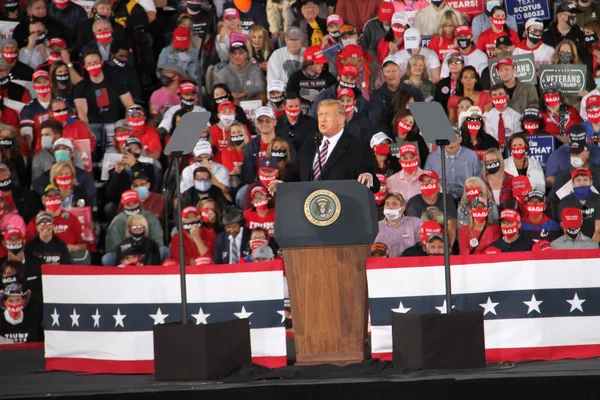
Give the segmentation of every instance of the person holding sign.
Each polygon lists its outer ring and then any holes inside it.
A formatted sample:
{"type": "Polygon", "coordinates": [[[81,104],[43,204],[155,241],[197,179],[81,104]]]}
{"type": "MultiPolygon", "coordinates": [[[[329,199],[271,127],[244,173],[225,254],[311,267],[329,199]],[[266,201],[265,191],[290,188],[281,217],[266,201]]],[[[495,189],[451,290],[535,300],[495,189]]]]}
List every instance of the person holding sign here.
{"type": "Polygon", "coordinates": [[[549,87],[544,91],[543,98],[543,103],[540,108],[541,110],[541,117],[545,124],[545,129],[548,134],[555,135],[558,140],[563,143],[568,142],[567,130],[572,126],[581,123],[582,120],[576,109],[563,103],[563,97],[559,90],[554,87],[549,87]]]}
{"type": "Polygon", "coordinates": [[[540,65],[551,64],[552,62],[552,58],[554,51],[554,49],[542,41],[544,25],[542,20],[537,18],[529,18],[525,25],[525,39],[519,42],[518,46],[514,50],[512,54],[515,56],[531,53],[533,54],[535,63],[538,69],[540,65]]]}
{"type": "Polygon", "coordinates": [[[519,82],[516,76],[515,67],[512,58],[503,58],[496,63],[495,67],[508,92],[509,98],[508,106],[522,115],[524,108],[531,107],[537,108],[539,105],[539,100],[536,88],[531,83],[519,82]]]}
{"type": "Polygon", "coordinates": [[[492,27],[483,32],[477,40],[477,48],[480,50],[485,51],[489,59],[496,57],[496,40],[501,37],[508,35],[512,43],[519,43],[519,37],[517,32],[508,28],[506,24],[506,12],[503,7],[497,6],[492,9],[491,17],[492,27]]]}

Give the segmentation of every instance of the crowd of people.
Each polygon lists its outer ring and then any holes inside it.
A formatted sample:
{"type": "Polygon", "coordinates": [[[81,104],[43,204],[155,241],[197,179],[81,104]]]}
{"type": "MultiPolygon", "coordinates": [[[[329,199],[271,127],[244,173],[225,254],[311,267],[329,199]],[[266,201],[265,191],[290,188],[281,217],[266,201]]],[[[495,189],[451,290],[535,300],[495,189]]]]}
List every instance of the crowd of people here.
{"type": "Polygon", "coordinates": [[[0,266],[2,275],[0,335],[15,341],[41,340],[41,264],[69,264],[115,266],[178,265],[181,234],[186,265],[250,263],[282,257],[274,236],[276,187],[287,182],[354,178],[371,190],[379,212],[379,231],[370,255],[377,257],[405,257],[443,254],[444,220],[452,253],[460,255],[555,249],[597,248],[600,241],[600,66],[600,21],[596,18],[600,5],[584,0],[555,4],[552,20],[528,19],[519,25],[500,0],[484,0],[485,9],[478,15],[466,15],[440,0],[186,0],[95,0],[90,13],[70,0],[3,1],[0,20],[17,22],[13,36],[0,42],[0,266]],[[532,54],[537,68],[544,64],[583,65],[588,73],[584,91],[565,94],[558,85],[537,86],[521,81],[512,55],[532,54]],[[447,186],[441,188],[441,149],[425,141],[409,106],[413,102],[439,102],[454,128],[455,140],[446,147],[447,186]],[[162,152],[185,113],[209,110],[211,117],[192,152],[178,166],[162,152]],[[530,151],[532,139],[551,138],[554,151],[542,158],[530,151]],[[174,192],[177,171],[181,171],[181,216],[174,192]],[[443,195],[449,207],[442,209],[443,195]],[[183,230],[175,228],[181,218],[183,230]]]}

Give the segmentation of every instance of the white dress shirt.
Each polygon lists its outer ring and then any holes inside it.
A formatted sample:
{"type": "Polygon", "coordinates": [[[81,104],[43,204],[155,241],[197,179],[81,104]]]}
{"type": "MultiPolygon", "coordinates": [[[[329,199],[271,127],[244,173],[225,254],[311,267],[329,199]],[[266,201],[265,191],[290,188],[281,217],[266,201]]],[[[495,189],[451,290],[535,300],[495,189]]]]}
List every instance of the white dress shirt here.
{"type": "MultiPolygon", "coordinates": [[[[522,131],[521,126],[521,121],[522,115],[508,106],[502,113],[505,127],[505,135],[507,142],[510,135],[514,133],[522,131]]],[[[498,125],[500,112],[495,108],[493,108],[484,114],[485,132],[497,139],[498,141],[498,125]]]]}
{"type": "Polygon", "coordinates": [[[237,256],[238,262],[241,258],[242,250],[244,250],[240,247],[242,246],[242,240],[243,232],[244,228],[242,227],[239,232],[235,238],[230,235],[229,234],[228,240],[229,238],[229,264],[231,264],[232,257],[233,253],[232,248],[232,246],[234,240],[237,247],[237,256]]]}

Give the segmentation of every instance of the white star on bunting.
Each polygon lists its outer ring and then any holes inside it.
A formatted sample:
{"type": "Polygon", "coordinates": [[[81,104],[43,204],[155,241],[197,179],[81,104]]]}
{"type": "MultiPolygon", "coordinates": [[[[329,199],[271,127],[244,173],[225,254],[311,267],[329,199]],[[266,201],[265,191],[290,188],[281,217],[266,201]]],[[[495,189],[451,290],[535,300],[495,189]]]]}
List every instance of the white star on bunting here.
{"type": "Polygon", "coordinates": [[[74,307],[73,312],[70,316],[70,317],[72,321],[72,327],[75,326],[79,327],[79,318],[81,316],[77,314],[75,309],[74,307]]]}
{"type": "Polygon", "coordinates": [[[579,299],[577,293],[575,293],[574,298],[571,300],[566,300],[570,305],[571,303],[570,313],[577,309],[578,310],[582,312],[583,312],[582,305],[586,300],[584,299],[579,299]]]}
{"type": "Polygon", "coordinates": [[[120,309],[119,308],[116,315],[112,315],[115,320],[115,328],[118,326],[120,326],[124,328],[124,318],[127,316],[120,313],[120,309]]]}
{"type": "MultiPolygon", "coordinates": [[[[443,306],[435,307],[441,314],[447,314],[447,303],[445,299],[442,305],[443,306]]],[[[453,309],[457,306],[453,305],[452,304],[452,309],[453,309]]]]}
{"type": "Polygon", "coordinates": [[[54,311],[52,315],[51,313],[52,321],[52,326],[56,326],[55,325],[60,327],[59,320],[59,316],[60,316],[57,312],[56,308],[54,308],[54,311]]]}
{"type": "Polygon", "coordinates": [[[285,322],[285,310],[280,310],[282,311],[278,311],[276,312],[282,316],[281,321],[281,323],[285,322]]]}
{"type": "Polygon", "coordinates": [[[403,302],[400,302],[400,303],[398,307],[399,308],[395,308],[391,309],[393,312],[398,313],[406,313],[412,309],[410,308],[406,308],[403,306],[403,302]]]}
{"type": "Polygon", "coordinates": [[[492,302],[490,297],[488,295],[487,301],[486,303],[480,304],[479,305],[484,308],[484,316],[489,312],[494,313],[492,314],[497,315],[495,308],[499,303],[495,302],[492,302]]]}
{"type": "Polygon", "coordinates": [[[94,322],[93,328],[94,327],[100,327],[100,320],[101,316],[99,313],[98,307],[95,314],[91,316],[93,318],[94,322]]]}
{"type": "Polygon", "coordinates": [[[192,317],[196,319],[196,325],[203,324],[207,324],[207,318],[212,314],[205,314],[203,311],[202,307],[200,307],[199,312],[196,314],[192,314],[192,317]]]}
{"type": "Polygon", "coordinates": [[[242,308],[241,312],[237,313],[234,313],[234,315],[238,317],[240,319],[245,319],[250,317],[253,313],[254,312],[247,312],[244,306],[242,306],[242,308]]]}
{"type": "Polygon", "coordinates": [[[154,325],[163,324],[165,323],[165,319],[170,315],[168,314],[162,314],[160,307],[159,307],[156,314],[152,314],[148,315],[154,320],[154,325]]]}
{"type": "Polygon", "coordinates": [[[542,302],[543,304],[543,301],[538,301],[533,293],[531,300],[529,301],[525,301],[522,303],[527,304],[528,308],[527,314],[528,314],[534,311],[538,312],[538,314],[542,314],[539,307],[542,302]]]}

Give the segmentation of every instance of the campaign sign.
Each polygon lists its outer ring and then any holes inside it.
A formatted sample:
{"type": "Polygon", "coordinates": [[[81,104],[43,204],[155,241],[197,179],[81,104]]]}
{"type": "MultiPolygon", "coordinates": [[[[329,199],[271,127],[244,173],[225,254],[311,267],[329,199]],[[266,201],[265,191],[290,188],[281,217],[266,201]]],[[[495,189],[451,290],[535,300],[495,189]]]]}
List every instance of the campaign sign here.
{"type": "Polygon", "coordinates": [[[0,39],[4,40],[5,39],[12,38],[13,32],[15,28],[18,24],[17,22],[7,21],[0,21],[0,39]]]}
{"type": "Polygon", "coordinates": [[[529,136],[529,144],[528,157],[536,159],[544,168],[550,154],[555,150],[556,140],[553,135],[543,134],[533,135],[529,136]]]}
{"type": "Polygon", "coordinates": [[[484,12],[485,0],[446,0],[446,4],[456,10],[460,12],[461,14],[465,14],[472,18],[481,13],[484,12]]]}
{"type": "Polygon", "coordinates": [[[91,144],[90,139],[77,139],[73,140],[73,144],[79,152],[81,156],[82,161],[84,165],[84,169],[89,172],[92,172],[92,157],[91,144]]]}
{"type": "Polygon", "coordinates": [[[86,0],[76,0],[73,2],[82,7],[83,7],[86,12],[86,15],[91,15],[92,10],[94,6],[94,1],[86,0]]]}
{"type": "MultiPolygon", "coordinates": [[[[520,82],[532,83],[530,84],[537,85],[536,66],[533,54],[531,53],[526,54],[506,57],[512,59],[516,69],[516,76],[520,82]]],[[[496,64],[502,58],[498,57],[499,58],[490,59],[488,63],[490,74],[491,86],[502,82],[496,70],[496,64]]]]}
{"type": "Polygon", "coordinates": [[[260,100],[246,100],[244,101],[240,101],[240,106],[244,111],[247,117],[251,122],[254,125],[256,125],[256,112],[258,108],[262,107],[262,101],[260,100]]]}
{"type": "Polygon", "coordinates": [[[578,94],[586,89],[587,75],[587,69],[585,65],[560,64],[551,64],[549,65],[540,65],[539,70],[539,80],[542,90],[544,90],[549,86],[553,87],[566,94],[578,94]]]}
{"type": "Polygon", "coordinates": [[[421,41],[421,47],[426,48],[428,48],[429,45],[431,40],[432,36],[422,36],[421,41]]]}
{"type": "Polygon", "coordinates": [[[547,20],[551,19],[549,3],[548,0],[505,0],[505,6],[508,14],[515,17],[517,24],[525,24],[529,18],[537,18],[543,20],[547,20]]]}
{"type": "Polygon", "coordinates": [[[94,233],[90,227],[90,223],[92,222],[92,210],[90,206],[86,206],[84,207],[73,207],[70,211],[73,216],[75,216],[81,225],[82,231],[82,239],[87,242],[94,243],[95,239],[94,233]]]}

